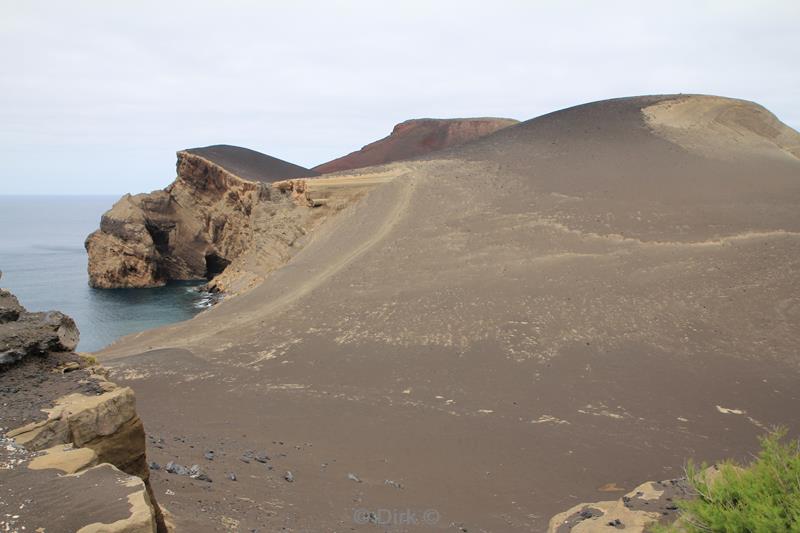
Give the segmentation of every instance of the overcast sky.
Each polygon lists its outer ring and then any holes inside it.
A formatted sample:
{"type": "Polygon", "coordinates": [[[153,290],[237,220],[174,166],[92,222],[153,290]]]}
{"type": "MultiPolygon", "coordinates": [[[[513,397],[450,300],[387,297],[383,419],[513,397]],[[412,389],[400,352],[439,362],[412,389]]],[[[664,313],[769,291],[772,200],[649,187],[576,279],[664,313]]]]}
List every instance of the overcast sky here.
{"type": "Polygon", "coordinates": [[[800,128],[800,1],[585,2],[492,1],[236,2],[107,2],[0,0],[0,194],[72,194],[142,192],[164,187],[174,178],[175,150],[218,143],[241,145],[308,167],[347,153],[388,134],[395,122],[417,117],[501,116],[523,119],[588,101],[628,95],[683,92],[710,93],[759,101],[793,128],[800,128]]]}

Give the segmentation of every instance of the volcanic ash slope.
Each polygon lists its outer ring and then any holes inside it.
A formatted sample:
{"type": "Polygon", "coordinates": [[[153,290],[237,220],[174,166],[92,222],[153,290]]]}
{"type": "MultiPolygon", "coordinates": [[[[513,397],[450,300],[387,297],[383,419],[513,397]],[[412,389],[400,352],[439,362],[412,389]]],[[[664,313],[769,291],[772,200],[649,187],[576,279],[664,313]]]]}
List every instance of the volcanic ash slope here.
{"type": "MultiPolygon", "coordinates": [[[[335,525],[371,529],[353,522],[353,508],[435,510],[439,528],[453,523],[470,531],[544,531],[550,517],[583,501],[612,500],[644,480],[677,477],[687,457],[710,460],[752,452],[763,429],[776,423],[799,427],[800,269],[800,136],[755,103],[714,97],[682,95],[626,98],[577,106],[512,126],[480,140],[415,161],[379,167],[394,177],[320,227],[303,249],[259,286],[190,321],[124,339],[101,355],[136,389],[142,415],[156,430],[229,446],[230,464],[215,461],[214,467],[240,469],[236,488],[217,486],[215,511],[206,515],[207,525],[234,515],[242,523],[326,530],[335,525]],[[236,450],[259,446],[280,448],[274,471],[243,476],[236,450]],[[229,502],[240,497],[262,502],[269,493],[269,510],[232,508],[229,502]],[[283,471],[292,471],[294,483],[284,481],[283,471]]],[[[175,495],[177,519],[194,520],[195,493],[175,495]]],[[[189,463],[189,448],[158,451],[189,463]]]]}

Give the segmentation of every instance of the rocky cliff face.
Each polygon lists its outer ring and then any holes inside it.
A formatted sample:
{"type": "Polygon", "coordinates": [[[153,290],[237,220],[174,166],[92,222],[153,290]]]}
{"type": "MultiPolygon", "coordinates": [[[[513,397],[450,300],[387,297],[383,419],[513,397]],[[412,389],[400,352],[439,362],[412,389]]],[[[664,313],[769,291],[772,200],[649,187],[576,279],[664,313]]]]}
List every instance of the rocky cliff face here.
{"type": "Polygon", "coordinates": [[[390,135],[347,155],[317,166],[313,170],[320,173],[330,173],[376,165],[412,158],[475,140],[517,123],[517,120],[498,118],[469,118],[467,119],[414,119],[397,124],[390,135]]]}
{"type": "Polygon", "coordinates": [[[166,527],[149,485],[149,472],[146,461],[144,427],[137,413],[133,390],[108,382],[104,369],[71,352],[77,342],[78,333],[73,321],[60,313],[28,313],[8,292],[0,293],[0,314],[9,317],[8,309],[15,309],[17,317],[0,323],[0,350],[7,355],[0,365],[0,401],[3,405],[0,426],[0,483],[4,489],[0,504],[0,529],[4,531],[29,530],[156,532],[166,527]],[[68,329],[68,334],[59,334],[59,329],[68,329]]]}
{"type": "Polygon", "coordinates": [[[287,195],[269,185],[275,179],[315,174],[309,170],[245,149],[225,145],[178,152],[177,179],[165,189],[148,194],[125,195],[101,219],[100,229],[86,239],[90,285],[100,288],[161,286],[170,280],[213,279],[251,247],[254,236],[265,224],[274,226],[280,235],[278,246],[290,246],[302,232],[303,215],[295,216],[291,213],[293,204],[287,195]]]}

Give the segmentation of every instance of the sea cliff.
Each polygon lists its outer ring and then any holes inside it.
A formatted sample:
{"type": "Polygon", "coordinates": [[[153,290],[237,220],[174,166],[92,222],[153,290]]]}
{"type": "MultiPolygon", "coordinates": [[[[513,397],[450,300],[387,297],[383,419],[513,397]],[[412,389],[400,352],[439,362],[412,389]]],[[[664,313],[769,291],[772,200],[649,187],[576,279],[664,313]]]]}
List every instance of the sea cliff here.
{"type": "Polygon", "coordinates": [[[280,235],[271,252],[279,255],[303,233],[303,216],[293,216],[289,197],[269,185],[275,178],[313,174],[313,172],[251,151],[233,147],[211,147],[206,149],[180,151],[177,155],[177,177],[167,188],[147,194],[125,195],[101,218],[100,228],[88,237],[85,244],[89,258],[88,268],[90,285],[97,288],[142,287],[161,286],[172,280],[211,280],[249,249],[256,234],[267,219],[280,235]]]}

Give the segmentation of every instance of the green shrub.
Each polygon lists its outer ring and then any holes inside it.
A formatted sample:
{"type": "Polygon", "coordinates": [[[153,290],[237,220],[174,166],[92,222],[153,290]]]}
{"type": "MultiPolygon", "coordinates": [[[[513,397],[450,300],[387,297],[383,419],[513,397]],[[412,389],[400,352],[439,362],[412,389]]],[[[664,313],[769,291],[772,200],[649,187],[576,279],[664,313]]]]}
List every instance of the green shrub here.
{"type": "Polygon", "coordinates": [[[82,355],[81,353],[80,357],[85,361],[88,366],[94,366],[98,365],[98,361],[97,360],[94,356],[88,355],[82,355]]]}
{"type": "Polygon", "coordinates": [[[707,467],[705,463],[700,469],[691,461],[687,467],[688,480],[698,498],[677,502],[682,515],[674,525],[661,531],[685,531],[689,533],[723,532],[740,533],[776,533],[787,532],[800,533],[800,447],[797,441],[785,441],[786,429],[779,429],[760,438],[761,450],[753,462],[747,467],[741,467],[730,461],[723,463],[718,474],[711,479],[703,473],[707,467]]]}

